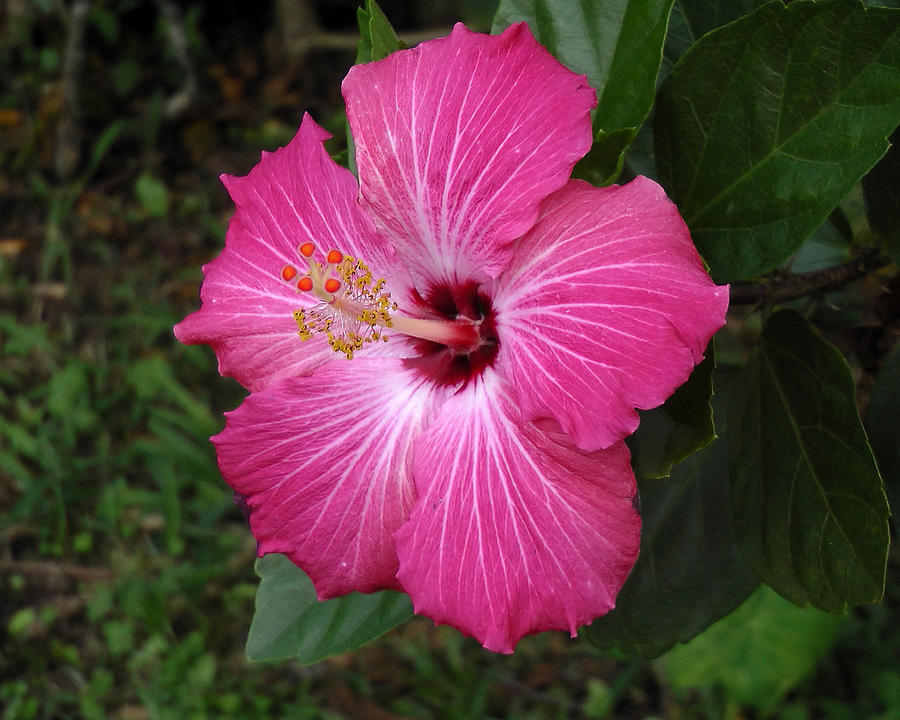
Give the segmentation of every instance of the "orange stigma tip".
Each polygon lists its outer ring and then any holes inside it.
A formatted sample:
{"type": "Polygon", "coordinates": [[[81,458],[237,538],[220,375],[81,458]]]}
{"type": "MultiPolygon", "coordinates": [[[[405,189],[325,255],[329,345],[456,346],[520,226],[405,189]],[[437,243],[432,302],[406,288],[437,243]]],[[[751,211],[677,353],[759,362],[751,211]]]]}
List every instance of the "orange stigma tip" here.
{"type": "Polygon", "coordinates": [[[341,285],[339,281],[333,278],[328,278],[324,284],[324,288],[326,292],[333,293],[339,290],[341,285]]]}
{"type": "Polygon", "coordinates": [[[335,264],[342,262],[344,258],[343,254],[337,250],[330,250],[327,256],[327,262],[335,264]]]}
{"type": "Polygon", "coordinates": [[[306,242],[300,245],[299,250],[303,256],[308,258],[312,256],[315,250],[315,245],[311,242],[306,242]]]}
{"type": "Polygon", "coordinates": [[[297,288],[302,291],[309,291],[313,288],[313,283],[310,277],[306,276],[299,280],[297,284],[297,288]]]}
{"type": "Polygon", "coordinates": [[[285,265],[282,270],[281,273],[283,280],[290,282],[297,274],[297,270],[293,267],[289,265],[285,265]]]}

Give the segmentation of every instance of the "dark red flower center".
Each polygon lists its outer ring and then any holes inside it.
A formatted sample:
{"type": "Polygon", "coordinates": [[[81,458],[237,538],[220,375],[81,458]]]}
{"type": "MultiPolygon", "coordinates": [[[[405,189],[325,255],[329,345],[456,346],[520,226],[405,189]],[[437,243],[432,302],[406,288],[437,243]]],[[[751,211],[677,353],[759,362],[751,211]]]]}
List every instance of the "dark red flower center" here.
{"type": "Polygon", "coordinates": [[[431,286],[424,296],[414,291],[413,299],[422,318],[457,324],[462,327],[469,326],[475,331],[469,334],[472,339],[464,344],[449,345],[429,340],[417,340],[415,346],[418,356],[406,359],[405,364],[414,368],[439,385],[454,386],[467,383],[481,375],[486,368],[493,365],[500,347],[495,315],[490,298],[475,281],[452,285],[446,284],[431,286]]]}

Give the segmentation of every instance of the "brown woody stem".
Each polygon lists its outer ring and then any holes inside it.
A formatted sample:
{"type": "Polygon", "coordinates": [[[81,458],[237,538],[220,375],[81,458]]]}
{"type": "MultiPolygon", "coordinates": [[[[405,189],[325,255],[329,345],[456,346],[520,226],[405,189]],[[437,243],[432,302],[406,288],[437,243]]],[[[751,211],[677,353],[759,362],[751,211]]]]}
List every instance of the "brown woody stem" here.
{"type": "Polygon", "coordinates": [[[816,293],[829,291],[854,281],[891,263],[878,249],[868,249],[852,260],[839,265],[821,270],[794,274],[777,273],[771,279],[759,281],[736,283],[731,286],[730,297],[730,305],[753,304],[763,302],[778,303],[816,293]]]}

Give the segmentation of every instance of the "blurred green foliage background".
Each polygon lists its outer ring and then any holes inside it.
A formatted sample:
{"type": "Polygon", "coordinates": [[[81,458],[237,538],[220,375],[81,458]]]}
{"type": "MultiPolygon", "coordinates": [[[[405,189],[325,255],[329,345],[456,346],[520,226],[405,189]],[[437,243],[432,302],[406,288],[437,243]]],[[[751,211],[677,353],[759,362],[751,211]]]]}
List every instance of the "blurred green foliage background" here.
{"type": "MultiPolygon", "coordinates": [[[[222,172],[246,174],[263,149],[273,150],[291,138],[305,109],[332,130],[337,153],[345,130],[338,84],[356,55],[356,2],[281,0],[253,3],[150,0],[8,0],[0,3],[0,630],[0,719],[60,718],[182,719],[205,718],[752,718],[900,719],[900,573],[893,553],[885,603],[824,624],[809,615],[780,619],[800,636],[784,657],[732,644],[726,624],[655,663],[615,656],[557,634],[525,639],[514,657],[492,656],[471,640],[419,618],[357,653],[303,668],[295,663],[252,665],[243,654],[253,608],[255,544],[218,471],[209,437],[222,427],[222,412],[239,404],[243,390],[218,376],[210,349],[176,344],[170,327],[198,305],[199,267],[219,251],[232,207],[216,177],[222,172]],[[819,661],[813,674],[779,683],[771,670],[819,661]]],[[[423,2],[396,0],[381,5],[394,25],[410,42],[445,33],[456,19],[486,30],[494,9],[490,0],[423,2]]],[[[754,622],[766,613],[784,613],[777,598],[753,597],[758,608],[722,622],[754,622]]]]}

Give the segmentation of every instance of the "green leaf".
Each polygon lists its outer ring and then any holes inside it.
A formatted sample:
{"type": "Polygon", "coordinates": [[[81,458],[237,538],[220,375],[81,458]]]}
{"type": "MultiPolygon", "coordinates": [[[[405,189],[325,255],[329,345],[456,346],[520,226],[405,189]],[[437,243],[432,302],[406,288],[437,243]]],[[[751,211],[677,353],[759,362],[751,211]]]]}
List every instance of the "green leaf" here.
{"type": "Polygon", "coordinates": [[[293,658],[304,664],[316,662],[332,655],[356,649],[410,618],[413,612],[408,597],[402,593],[385,591],[367,595],[355,593],[322,602],[318,602],[312,581],[284,555],[270,554],[258,559],[255,568],[261,579],[256,598],[256,609],[250,630],[246,648],[248,658],[253,661],[293,658]]]}
{"type": "Polygon", "coordinates": [[[664,67],[669,68],[701,37],[710,31],[734,21],[763,4],[767,0],[729,0],[725,2],[717,2],[713,0],[676,0],[669,21],[669,28],[664,48],[664,67]]]}
{"type": "Polygon", "coordinates": [[[602,129],[598,131],[591,149],[576,165],[572,172],[573,177],[585,180],[595,185],[601,186],[613,182],[622,171],[625,161],[625,153],[635,139],[637,128],[630,127],[607,132],[602,129]]]}
{"type": "Polygon", "coordinates": [[[727,431],[722,413],[735,376],[716,372],[714,405],[720,438],[675,467],[669,479],[638,479],[643,523],[640,556],[617,599],[616,608],[609,614],[596,620],[584,633],[590,642],[604,648],[617,646],[625,652],[651,657],[661,654],[678,642],[685,642],[739,605],[760,582],[742,562],[734,531],[727,478],[727,431]]]}
{"type": "Polygon", "coordinates": [[[712,394],[712,375],[715,363],[713,342],[709,343],[704,361],[695,368],[690,377],[661,407],[641,413],[641,423],[637,430],[627,441],[632,453],[632,464],[638,476],[650,478],[668,477],[674,465],[710,443],[715,437],[710,398],[712,394]]]}
{"type": "Polygon", "coordinates": [[[86,182],[96,171],[104,158],[110,150],[115,141],[131,126],[131,120],[118,120],[113,122],[102,131],[97,137],[92,146],[89,159],[81,178],[82,182],[86,182]]]}
{"type": "Polygon", "coordinates": [[[165,184],[153,175],[145,173],[138,177],[135,184],[135,193],[147,214],[152,217],[159,218],[168,214],[169,206],[169,193],[165,184]]]}
{"type": "Polygon", "coordinates": [[[46,406],[50,415],[66,423],[67,429],[84,430],[96,427],[98,419],[93,409],[90,394],[90,379],[86,366],[77,360],[70,360],[65,366],[54,373],[47,385],[47,397],[46,406]]]}
{"type": "Polygon", "coordinates": [[[94,27],[100,34],[105,42],[111,45],[115,45],[119,42],[120,36],[119,15],[115,12],[107,8],[99,7],[97,3],[92,3],[90,7],[89,19],[94,27]]]}
{"type": "Polygon", "coordinates": [[[597,144],[591,156],[580,166],[578,174],[600,182],[611,182],[621,169],[622,157],[648,113],[653,101],[668,19],[673,0],[609,0],[599,3],[589,0],[500,0],[491,31],[497,34],[514,22],[526,21],[538,41],[573,71],[587,75],[589,83],[598,90],[598,104],[593,124],[597,144]]]}
{"type": "Polygon", "coordinates": [[[897,127],[890,139],[892,145],[890,149],[862,180],[862,185],[866,214],[870,227],[884,237],[885,250],[895,263],[900,263],[900,146],[900,127],[897,127]]]}
{"type": "Polygon", "coordinates": [[[883,477],[892,509],[895,528],[900,534],[900,345],[892,352],[879,374],[871,396],[867,418],[870,441],[883,477]]]}
{"type": "Polygon", "coordinates": [[[767,584],[797,604],[811,603],[822,609],[840,613],[848,605],[877,601],[882,597],[889,537],[887,522],[888,510],[879,473],[856,409],[853,378],[844,359],[836,349],[812,331],[802,316],[786,309],[771,316],[764,326],[760,345],[748,362],[730,412],[730,475],[736,524],[745,559],[767,584]]]}
{"type": "MultiPolygon", "coordinates": [[[[731,0],[727,3],[714,0],[676,0],[671,10],[657,85],[661,83],[678,59],[705,33],[734,20],[749,12],[768,0],[731,0]]],[[[625,165],[630,176],[641,174],[653,178],[657,177],[653,147],[653,110],[651,109],[646,122],[639,130],[628,150],[625,165]]],[[[585,179],[595,181],[592,177],[585,175],[585,179]]],[[[580,164],[575,171],[580,170],[580,164]]]]}
{"type": "Polygon", "coordinates": [[[31,633],[32,630],[37,622],[37,617],[34,609],[30,607],[26,607],[19,610],[14,613],[8,622],[8,631],[11,636],[25,636],[31,633]]]}
{"type": "Polygon", "coordinates": [[[830,646],[846,619],[811,608],[799,608],[786,601],[765,586],[761,587],[735,611],[686,645],[674,648],[665,656],[662,663],[673,686],[677,689],[708,688],[712,685],[722,685],[733,701],[759,709],[766,716],[784,695],[812,670],[830,646]]]}
{"type": "MultiPolygon", "coordinates": [[[[360,32],[355,63],[360,64],[372,61],[372,35],[370,27],[371,14],[361,6],[357,11],[357,20],[360,32]]],[[[345,116],[344,121],[347,154],[346,167],[356,176],[358,172],[355,157],[355,143],[348,120],[345,116]]]]}
{"type": "Polygon", "coordinates": [[[714,277],[719,282],[753,277],[785,261],[889,147],[886,138],[900,120],[900,12],[878,8],[865,8],[854,0],[795,1],[786,6],[776,0],[738,21],[705,35],[677,62],[660,89],[655,116],[656,159],[661,181],[679,206],[714,277]]]}
{"type": "Polygon", "coordinates": [[[371,35],[373,61],[381,60],[397,50],[403,47],[388,19],[376,3],[372,0],[367,0],[367,8],[370,14],[370,19],[369,23],[371,35]]]}
{"type": "MultiPolygon", "coordinates": [[[[366,63],[383,59],[395,51],[406,46],[398,38],[388,19],[374,0],[366,0],[365,7],[357,8],[357,18],[360,34],[357,51],[356,64],[366,63]]],[[[347,146],[347,166],[355,176],[357,172],[355,160],[355,143],[350,131],[349,122],[345,121],[347,146]]]]}
{"type": "Polygon", "coordinates": [[[803,243],[790,260],[790,272],[799,273],[821,270],[832,267],[849,260],[851,245],[847,237],[843,235],[838,223],[846,221],[840,213],[834,212],[831,218],[817,228],[803,243]]]}
{"type": "Polygon", "coordinates": [[[110,71],[113,88],[117,97],[122,98],[130,94],[141,80],[142,69],[139,63],[133,58],[127,58],[114,64],[110,71]]]}
{"type": "Polygon", "coordinates": [[[357,54],[355,62],[357,64],[367,63],[372,61],[372,36],[370,26],[371,14],[364,8],[360,6],[357,10],[357,21],[360,33],[357,50],[357,54]]]}
{"type": "Polygon", "coordinates": [[[383,12],[374,0],[366,0],[365,8],[360,7],[357,11],[357,18],[360,34],[356,63],[364,63],[383,59],[395,51],[403,47],[389,21],[383,12]]]}

